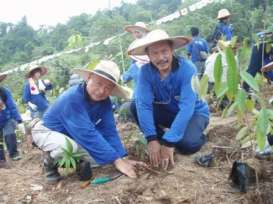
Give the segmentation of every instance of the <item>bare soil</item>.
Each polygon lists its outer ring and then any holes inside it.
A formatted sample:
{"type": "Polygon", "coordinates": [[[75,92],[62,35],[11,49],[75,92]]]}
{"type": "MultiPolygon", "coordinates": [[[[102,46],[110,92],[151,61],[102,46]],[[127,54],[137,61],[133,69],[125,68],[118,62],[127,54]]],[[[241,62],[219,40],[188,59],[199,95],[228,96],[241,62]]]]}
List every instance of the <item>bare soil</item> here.
{"type": "MultiPolygon", "coordinates": [[[[251,149],[241,150],[235,140],[236,128],[236,118],[229,118],[225,119],[215,116],[211,118],[210,125],[208,129],[208,143],[203,147],[201,151],[193,155],[181,155],[177,153],[175,156],[176,162],[175,168],[167,172],[159,171],[141,170],[138,172],[139,178],[135,180],[122,176],[111,182],[102,185],[94,186],[90,185],[83,189],[80,187],[82,183],[78,179],[77,175],[73,174],[64,177],[64,179],[55,185],[49,185],[44,182],[41,165],[41,154],[40,150],[33,148],[29,148],[24,142],[19,146],[23,156],[22,160],[15,162],[9,161],[11,169],[0,169],[0,203],[15,204],[22,204],[33,203],[37,204],[58,203],[89,204],[93,203],[126,204],[144,203],[153,204],[188,204],[192,203],[201,204],[213,203],[217,204],[222,203],[241,203],[246,204],[250,203],[261,204],[273,203],[273,182],[272,184],[273,173],[269,170],[273,169],[272,161],[262,161],[263,167],[267,172],[266,177],[250,187],[247,193],[241,193],[235,188],[231,184],[229,177],[233,161],[238,160],[244,161],[253,157],[251,149]],[[204,168],[194,163],[194,158],[199,155],[207,154],[213,152],[215,155],[215,163],[214,167],[204,168]]],[[[134,146],[135,142],[138,138],[139,132],[134,124],[129,123],[118,124],[118,128],[122,136],[129,153],[133,158],[137,157],[136,150],[134,146]]],[[[104,176],[116,173],[116,171],[111,165],[94,169],[94,177],[104,176]]]]}

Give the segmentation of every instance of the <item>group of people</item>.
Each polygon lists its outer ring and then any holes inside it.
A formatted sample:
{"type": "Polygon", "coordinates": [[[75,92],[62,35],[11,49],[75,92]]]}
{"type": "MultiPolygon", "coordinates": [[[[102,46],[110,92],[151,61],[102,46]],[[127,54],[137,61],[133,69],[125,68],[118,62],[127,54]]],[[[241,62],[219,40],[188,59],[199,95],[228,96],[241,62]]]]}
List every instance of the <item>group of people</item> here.
{"type": "MultiPolygon", "coordinates": [[[[192,85],[193,81],[204,73],[204,63],[209,53],[209,47],[205,40],[199,36],[199,30],[195,27],[191,28],[192,38],[183,36],[170,37],[166,31],[160,29],[149,30],[144,23],[139,22],[134,25],[125,26],[125,30],[133,35],[134,41],[128,46],[128,54],[132,60],[129,70],[121,76],[120,70],[115,62],[108,60],[102,60],[92,69],[85,68],[72,70],[83,79],[83,83],[77,84],[69,88],[58,97],[50,107],[45,95],[46,91],[52,89],[52,84],[47,80],[41,80],[40,77],[46,75],[48,68],[41,66],[34,66],[29,69],[23,92],[23,99],[35,119],[30,124],[33,143],[44,152],[43,163],[46,181],[54,184],[61,179],[58,169],[58,161],[61,157],[68,140],[72,145],[74,153],[81,149],[89,156],[84,156],[79,163],[79,172],[81,167],[89,173],[92,167],[108,164],[113,164],[117,170],[131,178],[136,178],[136,167],[147,165],[142,162],[129,159],[116,127],[116,123],[113,114],[110,96],[114,96],[129,99],[129,92],[119,84],[120,79],[125,83],[134,79],[134,93],[130,103],[130,109],[135,121],[144,135],[147,141],[149,160],[153,167],[160,167],[166,170],[175,165],[174,156],[175,151],[184,154],[191,154],[199,151],[206,142],[204,131],[208,125],[210,116],[208,104],[199,97],[197,92],[192,85]],[[174,51],[187,45],[188,58],[175,55],[174,51]]],[[[2,102],[0,115],[1,135],[4,135],[11,158],[18,158],[15,135],[14,131],[10,131],[9,127],[22,120],[9,91],[4,88],[0,88],[0,94],[2,102]]],[[[230,15],[229,10],[223,9],[218,12],[219,23],[213,35],[216,41],[222,36],[228,40],[232,38],[232,31],[228,23],[230,15]]],[[[3,137],[1,137],[0,150],[0,164],[5,161],[3,150],[3,137]]],[[[4,80],[7,75],[3,75],[0,79],[4,80]]],[[[90,180],[91,174],[85,178],[90,180]]]]}

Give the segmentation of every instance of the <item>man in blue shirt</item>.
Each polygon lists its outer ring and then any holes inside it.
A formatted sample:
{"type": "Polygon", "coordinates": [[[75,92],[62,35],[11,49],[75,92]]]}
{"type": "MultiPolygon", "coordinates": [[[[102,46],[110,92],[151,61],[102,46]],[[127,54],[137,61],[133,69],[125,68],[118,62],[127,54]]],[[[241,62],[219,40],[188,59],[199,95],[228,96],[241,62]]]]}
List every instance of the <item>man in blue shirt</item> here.
{"type": "Polygon", "coordinates": [[[218,15],[217,17],[219,21],[216,27],[212,36],[213,43],[213,47],[215,47],[219,39],[223,37],[225,41],[229,41],[231,40],[233,35],[233,31],[231,25],[229,24],[230,20],[230,16],[231,16],[230,12],[226,9],[221,9],[220,11],[219,9],[218,15]]]}
{"type": "MultiPolygon", "coordinates": [[[[7,167],[7,165],[4,152],[4,138],[8,151],[9,151],[9,155],[12,160],[17,160],[21,159],[21,158],[18,151],[17,150],[17,144],[15,131],[17,122],[18,123],[22,123],[22,119],[17,108],[12,96],[10,92],[7,88],[1,86],[0,89],[0,168],[7,167]]],[[[7,75],[3,74],[0,74],[0,82],[4,80],[5,79],[7,75]]]]}
{"type": "Polygon", "coordinates": [[[117,83],[120,76],[120,72],[118,67],[114,62],[103,60],[93,70],[83,69],[76,69],[75,73],[80,75],[86,82],[72,87],[65,91],[45,113],[42,121],[36,123],[32,129],[32,135],[34,143],[45,152],[47,152],[47,156],[44,162],[46,173],[46,178],[48,182],[57,182],[60,178],[57,167],[53,161],[58,160],[61,156],[66,143],[67,138],[72,144],[74,153],[81,147],[100,165],[108,164],[112,163],[121,172],[130,177],[135,178],[136,174],[134,169],[135,165],[140,163],[135,161],[123,159],[127,154],[122,144],[116,128],[115,120],[113,116],[112,107],[109,95],[127,98],[127,92],[117,83]]]}
{"type": "Polygon", "coordinates": [[[206,140],[203,134],[204,129],[207,127],[209,120],[209,111],[207,103],[200,99],[192,86],[192,80],[196,80],[197,74],[195,66],[189,61],[183,58],[178,57],[174,57],[173,53],[174,49],[182,47],[191,41],[189,38],[181,36],[171,38],[164,30],[154,30],[149,33],[135,45],[130,47],[128,53],[134,55],[140,55],[147,54],[151,62],[142,67],[140,71],[139,80],[137,91],[136,105],[137,113],[135,113],[138,123],[148,142],[148,150],[150,162],[157,168],[160,164],[163,169],[167,169],[169,165],[174,165],[174,159],[173,157],[175,148],[182,153],[189,154],[196,152],[202,147],[206,140]]]}
{"type": "MultiPolygon", "coordinates": [[[[138,81],[139,69],[140,71],[141,66],[149,62],[149,58],[145,55],[143,56],[130,56],[132,60],[132,61],[127,71],[123,73],[122,78],[121,76],[122,81],[126,84],[130,82],[131,81],[133,81],[133,89],[134,87],[132,101],[134,101],[136,96],[136,89],[138,81]]],[[[133,25],[129,25],[125,26],[124,30],[132,34],[132,35],[135,40],[133,43],[145,36],[149,31],[145,23],[141,22],[138,22],[133,25]]],[[[131,110],[129,111],[131,105],[131,101],[128,102],[126,102],[120,107],[120,111],[126,110],[124,111],[128,113],[129,118],[132,117],[131,110]]]]}
{"type": "Polygon", "coordinates": [[[205,62],[208,56],[209,48],[206,40],[200,37],[199,36],[199,29],[196,27],[192,27],[191,30],[192,40],[187,47],[188,55],[192,62],[196,65],[198,71],[198,75],[200,79],[201,78],[204,72],[205,68],[205,62]]]}
{"type": "MultiPolygon", "coordinates": [[[[273,48],[272,44],[273,40],[273,31],[271,30],[266,30],[268,31],[261,32],[257,34],[259,38],[259,43],[257,43],[252,47],[252,51],[249,64],[247,71],[250,74],[254,77],[255,77],[257,73],[261,73],[262,72],[262,67],[272,62],[273,62],[273,48]]],[[[273,81],[273,72],[271,69],[270,71],[264,72],[262,74],[266,77],[269,82],[273,81]]],[[[248,92],[249,87],[245,82],[243,86],[248,92]]]]}

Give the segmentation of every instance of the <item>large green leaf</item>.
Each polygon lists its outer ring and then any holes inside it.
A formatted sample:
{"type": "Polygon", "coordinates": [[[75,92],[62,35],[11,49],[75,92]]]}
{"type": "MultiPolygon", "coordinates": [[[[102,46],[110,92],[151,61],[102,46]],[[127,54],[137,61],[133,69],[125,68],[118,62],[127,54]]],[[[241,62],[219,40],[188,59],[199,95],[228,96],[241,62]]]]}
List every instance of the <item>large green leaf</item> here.
{"type": "Polygon", "coordinates": [[[217,98],[220,98],[224,96],[228,90],[227,84],[222,82],[220,82],[220,85],[218,89],[215,89],[215,91],[217,98]]]}
{"type": "Polygon", "coordinates": [[[265,146],[266,136],[266,132],[268,127],[269,121],[268,113],[266,109],[264,108],[262,108],[259,113],[256,125],[256,137],[258,146],[260,150],[263,150],[265,146]]]}
{"type": "Polygon", "coordinates": [[[69,139],[67,138],[65,138],[66,142],[66,149],[69,153],[73,153],[73,146],[69,139]]]}
{"type": "Polygon", "coordinates": [[[259,87],[258,83],[253,76],[245,71],[242,71],[240,74],[241,78],[254,90],[257,92],[259,92],[259,87]]]}
{"type": "Polygon", "coordinates": [[[206,94],[207,96],[208,86],[208,81],[209,79],[207,75],[203,75],[202,79],[200,81],[200,88],[199,95],[202,100],[205,100],[206,94]]]}
{"type": "Polygon", "coordinates": [[[228,67],[227,72],[227,77],[228,93],[227,97],[228,96],[230,100],[234,100],[234,99],[236,95],[238,90],[239,80],[239,75],[235,58],[231,48],[226,48],[225,53],[227,63],[228,67]]]}
{"type": "Polygon", "coordinates": [[[222,61],[222,57],[219,53],[218,56],[216,58],[214,66],[214,70],[213,74],[214,78],[215,85],[214,83],[215,90],[217,93],[220,88],[221,86],[221,81],[223,72],[222,61]]]}
{"type": "Polygon", "coordinates": [[[238,108],[241,112],[241,113],[245,112],[246,108],[246,103],[247,95],[244,89],[239,89],[238,93],[237,94],[235,100],[236,105],[237,103],[238,108]]]}

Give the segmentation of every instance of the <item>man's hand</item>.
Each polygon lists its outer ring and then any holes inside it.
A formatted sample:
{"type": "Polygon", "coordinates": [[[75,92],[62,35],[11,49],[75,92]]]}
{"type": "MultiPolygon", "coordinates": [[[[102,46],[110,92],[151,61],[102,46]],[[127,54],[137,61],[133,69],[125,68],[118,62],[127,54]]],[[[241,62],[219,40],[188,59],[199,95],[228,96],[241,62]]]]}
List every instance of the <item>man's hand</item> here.
{"type": "Polygon", "coordinates": [[[164,170],[168,170],[167,169],[169,165],[174,166],[174,147],[169,147],[162,145],[160,150],[161,160],[161,166],[164,170]]]}
{"type": "Polygon", "coordinates": [[[158,167],[160,163],[161,159],[160,152],[161,145],[160,144],[157,140],[153,140],[148,143],[148,147],[149,159],[153,167],[158,167]]]}
{"type": "Polygon", "coordinates": [[[137,164],[137,162],[134,163],[130,161],[124,159],[124,160],[120,158],[114,161],[114,163],[115,167],[122,173],[131,178],[137,178],[136,172],[135,171],[135,167],[137,164]]]}

